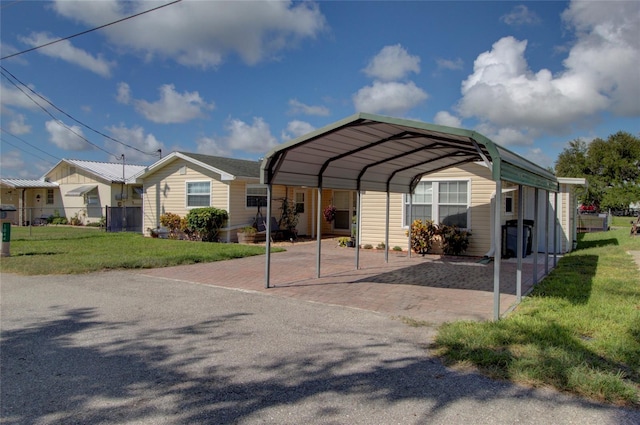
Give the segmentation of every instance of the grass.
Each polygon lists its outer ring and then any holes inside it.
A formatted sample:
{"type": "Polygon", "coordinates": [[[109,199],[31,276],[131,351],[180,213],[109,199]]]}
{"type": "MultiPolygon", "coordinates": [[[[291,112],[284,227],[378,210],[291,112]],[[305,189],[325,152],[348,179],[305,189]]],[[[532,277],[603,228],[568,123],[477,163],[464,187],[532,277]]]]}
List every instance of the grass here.
{"type": "Polygon", "coordinates": [[[435,351],[450,365],[472,366],[493,377],[533,386],[548,386],[598,401],[640,408],[640,273],[627,251],[640,251],[640,237],[629,237],[629,220],[618,224],[622,228],[605,232],[580,235],[578,249],[560,260],[556,269],[552,271],[516,309],[510,316],[497,322],[458,322],[446,324],[439,329],[434,345],[435,351]]]}
{"type": "MultiPolygon", "coordinates": [[[[50,226],[29,229],[24,227],[12,227],[11,234],[10,257],[4,257],[0,262],[0,271],[28,275],[57,274],[75,274],[114,269],[139,269],[218,261],[264,254],[265,250],[264,246],[252,246],[236,244],[212,243],[154,239],[131,233],[107,233],[98,229],[50,226]]],[[[283,251],[278,248],[273,248],[272,252],[283,251]]]]}

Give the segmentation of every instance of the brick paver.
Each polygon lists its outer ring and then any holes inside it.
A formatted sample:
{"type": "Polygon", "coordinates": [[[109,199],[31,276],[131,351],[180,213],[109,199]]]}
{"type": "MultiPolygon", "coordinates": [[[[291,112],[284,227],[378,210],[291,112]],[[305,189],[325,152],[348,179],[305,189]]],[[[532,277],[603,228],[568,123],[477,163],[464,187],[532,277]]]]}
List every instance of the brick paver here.
{"type": "MultiPolygon", "coordinates": [[[[286,252],[272,254],[270,288],[265,290],[265,256],[259,256],[209,263],[145,270],[141,272],[145,275],[217,286],[309,301],[374,311],[392,316],[403,316],[436,324],[456,320],[490,320],[493,316],[493,263],[485,264],[478,263],[479,258],[472,257],[408,256],[406,252],[389,251],[389,262],[385,264],[383,252],[360,249],[360,268],[355,270],[355,249],[338,247],[335,239],[327,239],[322,241],[321,256],[321,277],[316,279],[316,242],[285,244],[286,252]]],[[[516,300],[516,260],[501,262],[501,314],[506,313],[516,300]]],[[[530,255],[523,266],[522,289],[523,295],[531,288],[533,264],[530,255]]],[[[539,256],[538,273],[541,279],[544,271],[544,256],[539,256]]]]}

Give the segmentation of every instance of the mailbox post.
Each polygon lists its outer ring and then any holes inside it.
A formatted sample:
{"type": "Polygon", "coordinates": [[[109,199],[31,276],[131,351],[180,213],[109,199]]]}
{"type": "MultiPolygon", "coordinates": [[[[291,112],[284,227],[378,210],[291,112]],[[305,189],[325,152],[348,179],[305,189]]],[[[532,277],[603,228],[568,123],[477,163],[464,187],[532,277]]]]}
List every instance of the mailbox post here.
{"type": "Polygon", "coordinates": [[[9,257],[10,255],[11,226],[11,222],[16,209],[13,205],[8,205],[2,204],[0,207],[0,220],[2,228],[2,241],[0,255],[2,257],[9,257]]]}

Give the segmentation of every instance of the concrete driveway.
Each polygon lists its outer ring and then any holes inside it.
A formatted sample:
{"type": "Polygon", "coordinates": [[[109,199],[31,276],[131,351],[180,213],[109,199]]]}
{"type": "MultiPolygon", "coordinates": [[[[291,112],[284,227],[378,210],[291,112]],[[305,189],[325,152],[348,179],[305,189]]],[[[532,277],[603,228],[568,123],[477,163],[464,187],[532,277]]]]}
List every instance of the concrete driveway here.
{"type": "Polygon", "coordinates": [[[85,275],[25,277],[1,274],[0,423],[7,424],[454,424],[552,423],[557,424],[640,424],[640,412],[595,404],[548,390],[534,390],[502,382],[496,382],[470,372],[447,369],[429,355],[427,347],[434,329],[430,327],[411,328],[381,313],[252,292],[118,271],[85,275]]]}

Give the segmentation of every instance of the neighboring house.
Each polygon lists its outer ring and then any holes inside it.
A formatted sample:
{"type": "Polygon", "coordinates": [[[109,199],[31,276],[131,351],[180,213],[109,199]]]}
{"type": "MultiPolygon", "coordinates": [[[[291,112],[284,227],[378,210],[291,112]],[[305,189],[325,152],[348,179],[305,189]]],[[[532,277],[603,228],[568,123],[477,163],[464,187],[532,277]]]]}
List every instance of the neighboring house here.
{"type": "Polygon", "coordinates": [[[144,166],[136,165],[67,159],[63,159],[37,180],[2,179],[2,203],[13,204],[18,211],[18,222],[23,225],[36,224],[47,216],[58,215],[68,218],[76,217],[83,224],[99,222],[106,213],[106,207],[142,207],[142,185],[136,184],[134,176],[145,170],[144,166]]]}
{"type": "Polygon", "coordinates": [[[48,211],[48,207],[53,205],[57,195],[59,199],[59,187],[57,183],[49,182],[43,179],[37,180],[24,179],[2,178],[0,181],[0,204],[5,205],[12,205],[16,208],[16,213],[12,215],[13,219],[13,225],[28,225],[34,222],[40,222],[43,215],[48,211]]]}
{"type": "MultiPolygon", "coordinates": [[[[260,212],[266,218],[267,187],[260,184],[260,162],[183,152],[172,152],[171,154],[153,164],[137,176],[137,181],[142,183],[144,192],[143,221],[143,229],[154,229],[160,227],[160,215],[170,212],[185,217],[192,208],[213,207],[226,210],[229,216],[226,225],[220,232],[219,240],[230,242],[237,241],[237,229],[252,224],[260,212]]],[[[273,204],[271,210],[274,217],[279,218],[282,202],[285,197],[296,202],[296,207],[299,213],[298,235],[310,235],[312,219],[309,190],[302,188],[286,188],[281,186],[273,188],[273,204]]]]}

